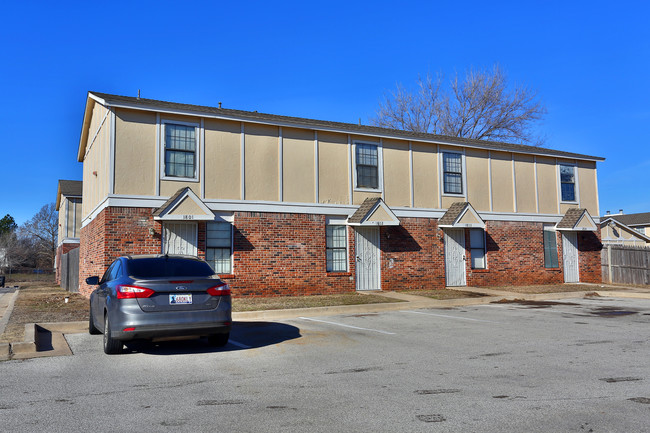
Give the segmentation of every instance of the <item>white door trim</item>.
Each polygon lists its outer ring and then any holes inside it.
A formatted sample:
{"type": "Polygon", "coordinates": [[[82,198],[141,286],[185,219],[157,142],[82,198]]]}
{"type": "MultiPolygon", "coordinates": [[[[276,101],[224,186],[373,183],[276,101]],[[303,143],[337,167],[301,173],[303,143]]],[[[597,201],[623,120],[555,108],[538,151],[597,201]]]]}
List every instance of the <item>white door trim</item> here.
{"type": "Polygon", "coordinates": [[[577,233],[569,231],[562,232],[563,259],[564,281],[566,283],[576,283],[580,281],[579,274],[579,258],[577,240],[577,233]]]}
{"type": "Polygon", "coordinates": [[[459,286],[466,286],[466,261],[465,238],[464,229],[444,229],[445,269],[446,286],[458,287],[459,286]]]}
{"type": "Polygon", "coordinates": [[[360,291],[373,290],[381,290],[380,250],[380,244],[379,227],[355,227],[356,286],[356,290],[360,291]]]}

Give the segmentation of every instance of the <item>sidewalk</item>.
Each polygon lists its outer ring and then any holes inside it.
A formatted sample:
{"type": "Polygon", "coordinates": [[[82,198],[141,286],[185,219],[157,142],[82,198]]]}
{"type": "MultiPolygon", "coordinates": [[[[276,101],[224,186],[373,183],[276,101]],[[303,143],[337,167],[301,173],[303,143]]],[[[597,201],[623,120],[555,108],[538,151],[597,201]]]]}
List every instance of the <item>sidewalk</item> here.
{"type": "MultiPolygon", "coordinates": [[[[422,296],[392,292],[381,292],[382,296],[395,299],[401,302],[389,303],[352,305],[241,312],[232,313],[233,322],[242,321],[257,321],[290,319],[306,316],[313,317],[329,315],[378,313],[389,311],[435,308],[447,308],[486,304],[503,300],[522,300],[533,301],[581,298],[587,294],[608,297],[650,299],[650,289],[638,288],[621,288],[615,291],[598,289],[620,287],[589,284],[585,284],[585,291],[541,293],[534,294],[518,293],[492,289],[471,287],[447,288],[468,292],[480,293],[487,296],[475,298],[465,298],[438,300],[422,296]]],[[[0,361],[10,359],[23,359],[37,357],[72,355],[63,334],[88,332],[88,321],[79,322],[43,323],[26,325],[25,341],[9,344],[0,344],[0,361]]],[[[5,293],[0,295],[0,332],[3,332],[17,294],[16,290],[14,293],[5,293]]]]}

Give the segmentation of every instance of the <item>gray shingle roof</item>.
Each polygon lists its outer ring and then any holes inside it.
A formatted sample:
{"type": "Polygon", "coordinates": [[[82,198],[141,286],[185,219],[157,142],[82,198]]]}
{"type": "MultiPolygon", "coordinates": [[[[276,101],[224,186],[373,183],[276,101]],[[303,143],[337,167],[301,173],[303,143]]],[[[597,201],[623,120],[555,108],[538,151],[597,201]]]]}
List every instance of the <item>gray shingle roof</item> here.
{"type": "Polygon", "coordinates": [[[394,137],[398,138],[428,141],[487,149],[528,154],[546,155],[574,159],[582,159],[598,161],[604,161],[605,158],[556,150],[540,147],[500,142],[462,138],[433,134],[392,129],[373,126],[327,121],[238,110],[196,105],[108,94],[97,92],[88,92],[105,101],[109,105],[127,105],[150,109],[154,111],[162,109],[220,116],[265,123],[289,125],[297,127],[306,127],[342,131],[353,133],[394,137]]]}
{"type": "Polygon", "coordinates": [[[457,218],[459,217],[461,213],[470,202],[456,202],[451,205],[447,211],[439,221],[438,224],[444,226],[449,226],[453,225],[457,218]]]}
{"type": "Polygon", "coordinates": [[[364,200],[364,201],[354,213],[353,215],[348,218],[348,223],[356,224],[360,224],[364,218],[381,199],[381,198],[377,197],[373,198],[371,197],[364,200]]]}
{"type": "Polygon", "coordinates": [[[645,213],[628,214],[618,215],[604,215],[602,219],[614,219],[628,226],[650,225],[650,211],[645,213]]]}
{"type": "Polygon", "coordinates": [[[569,208],[561,220],[556,227],[560,229],[571,229],[575,227],[575,226],[580,220],[586,210],[587,209],[581,208],[569,208]]]}
{"type": "Polygon", "coordinates": [[[153,216],[158,216],[172,204],[180,195],[184,193],[191,188],[185,187],[180,189],[174,194],[161,206],[153,211],[153,216]]]}
{"type": "Polygon", "coordinates": [[[58,180],[58,187],[61,195],[68,196],[82,196],[82,187],[83,181],[65,180],[58,180]]]}

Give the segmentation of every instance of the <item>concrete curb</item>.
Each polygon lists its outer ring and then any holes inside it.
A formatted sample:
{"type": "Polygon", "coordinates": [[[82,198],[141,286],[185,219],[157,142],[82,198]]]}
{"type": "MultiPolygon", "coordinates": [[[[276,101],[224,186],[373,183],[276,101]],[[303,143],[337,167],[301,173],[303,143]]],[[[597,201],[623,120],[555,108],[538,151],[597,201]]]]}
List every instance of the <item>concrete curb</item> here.
{"type": "MultiPolygon", "coordinates": [[[[448,308],[487,304],[504,300],[518,300],[535,301],[580,298],[593,294],[603,297],[650,299],[650,292],[622,291],[598,291],[596,284],[593,290],[574,292],[558,292],[538,294],[526,294],[471,287],[458,288],[463,291],[481,293],[489,296],[474,298],[463,298],[443,300],[435,300],[421,296],[390,293],[387,297],[396,298],[396,303],[367,304],[276,310],[238,312],[232,313],[233,321],[258,321],[299,318],[303,316],[318,317],[316,316],[370,313],[431,308],[448,308]]],[[[8,344],[0,344],[0,360],[73,355],[64,334],[83,333],[88,331],[88,321],[77,321],[75,322],[54,322],[25,325],[25,341],[8,344]]],[[[382,293],[383,297],[391,292],[382,293]]]]}

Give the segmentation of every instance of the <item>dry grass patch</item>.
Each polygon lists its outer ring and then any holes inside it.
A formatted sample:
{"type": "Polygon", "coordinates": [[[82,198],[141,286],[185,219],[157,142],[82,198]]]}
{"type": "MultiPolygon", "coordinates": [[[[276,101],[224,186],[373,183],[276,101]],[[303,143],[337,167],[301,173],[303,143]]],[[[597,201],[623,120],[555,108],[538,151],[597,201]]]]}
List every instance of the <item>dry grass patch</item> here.
{"type": "Polygon", "coordinates": [[[373,294],[345,293],[347,294],[285,297],[242,298],[234,298],[232,308],[234,312],[287,309],[298,308],[306,308],[336,306],[369,304],[403,302],[399,300],[373,294]]]}
{"type": "Polygon", "coordinates": [[[53,278],[50,276],[49,281],[22,281],[15,283],[20,286],[13,310],[4,333],[0,337],[0,342],[14,342],[23,341],[25,325],[31,323],[80,321],[88,319],[89,306],[88,300],[79,294],[67,292],[52,282],[53,278]],[[68,304],[64,301],[68,296],[68,304]]]}
{"type": "Polygon", "coordinates": [[[455,299],[468,298],[475,298],[487,296],[483,294],[465,291],[444,289],[439,289],[437,290],[407,290],[399,291],[397,292],[410,295],[421,296],[426,297],[438,300],[455,299]]]}

